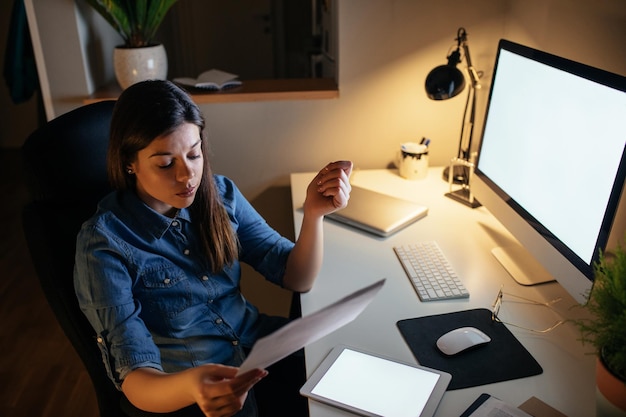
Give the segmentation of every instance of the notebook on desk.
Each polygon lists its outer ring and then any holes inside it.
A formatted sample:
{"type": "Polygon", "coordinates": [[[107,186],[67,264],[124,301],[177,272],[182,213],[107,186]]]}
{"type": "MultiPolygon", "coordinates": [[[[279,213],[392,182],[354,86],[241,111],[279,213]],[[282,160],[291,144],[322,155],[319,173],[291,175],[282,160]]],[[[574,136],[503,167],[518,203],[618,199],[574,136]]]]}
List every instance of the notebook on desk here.
{"type": "Polygon", "coordinates": [[[329,219],[346,224],[382,237],[386,237],[395,233],[427,215],[428,208],[419,204],[356,186],[352,186],[348,207],[325,216],[329,219]]]}

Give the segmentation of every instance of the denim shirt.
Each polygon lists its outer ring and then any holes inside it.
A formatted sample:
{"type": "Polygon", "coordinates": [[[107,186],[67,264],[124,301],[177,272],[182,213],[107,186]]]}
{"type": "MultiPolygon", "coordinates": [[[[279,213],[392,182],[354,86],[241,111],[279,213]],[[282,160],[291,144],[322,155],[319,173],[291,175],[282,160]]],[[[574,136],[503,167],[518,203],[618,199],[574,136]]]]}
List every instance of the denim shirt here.
{"type": "MultiPolygon", "coordinates": [[[[199,239],[192,227],[189,211],[183,208],[174,219],[164,216],[151,209],[132,192],[115,191],[102,200],[95,215],[84,224],[77,238],[74,278],[75,291],[82,310],[95,330],[104,362],[111,378],[119,389],[128,372],[140,367],[151,367],[167,372],[174,372],[207,363],[219,363],[236,366],[242,362],[245,349],[251,347],[257,339],[278,327],[278,321],[259,313],[240,293],[240,263],[236,262],[217,274],[211,273],[210,264],[201,251],[199,239]]],[[[214,179],[231,222],[240,242],[239,260],[247,263],[273,283],[281,285],[287,258],[294,244],[271,229],[228,178],[215,175],[214,179]]]]}

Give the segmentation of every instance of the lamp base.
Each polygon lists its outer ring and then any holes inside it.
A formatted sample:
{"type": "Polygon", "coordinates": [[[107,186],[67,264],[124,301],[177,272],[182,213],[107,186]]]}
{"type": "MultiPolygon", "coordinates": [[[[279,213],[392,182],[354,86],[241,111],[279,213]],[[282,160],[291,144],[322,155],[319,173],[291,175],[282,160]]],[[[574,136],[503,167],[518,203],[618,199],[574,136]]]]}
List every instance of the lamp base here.
{"type": "MultiPolygon", "coordinates": [[[[468,184],[468,176],[467,167],[460,165],[453,165],[452,180],[452,184],[468,184]]],[[[447,182],[449,181],[449,175],[450,165],[444,168],[442,176],[443,180],[447,182]]]]}
{"type": "Polygon", "coordinates": [[[444,194],[446,196],[471,208],[476,208],[482,205],[474,198],[470,199],[470,192],[468,188],[461,188],[461,189],[451,192],[444,194]]]}

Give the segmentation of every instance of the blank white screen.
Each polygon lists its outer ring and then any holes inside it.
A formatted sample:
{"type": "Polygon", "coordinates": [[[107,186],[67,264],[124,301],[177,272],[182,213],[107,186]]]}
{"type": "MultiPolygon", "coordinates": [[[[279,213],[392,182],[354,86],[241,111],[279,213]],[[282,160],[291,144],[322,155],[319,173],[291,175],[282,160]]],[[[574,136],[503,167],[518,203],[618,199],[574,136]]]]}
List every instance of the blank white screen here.
{"type": "Polygon", "coordinates": [[[555,236],[588,264],[592,261],[596,242],[625,143],[624,118],[626,114],[626,94],[616,90],[512,53],[505,50],[501,50],[482,142],[478,168],[555,236]]]}
{"type": "Polygon", "coordinates": [[[379,415],[389,417],[416,417],[420,415],[430,396],[439,378],[437,374],[381,358],[345,349],[313,389],[311,393],[379,415]]]}

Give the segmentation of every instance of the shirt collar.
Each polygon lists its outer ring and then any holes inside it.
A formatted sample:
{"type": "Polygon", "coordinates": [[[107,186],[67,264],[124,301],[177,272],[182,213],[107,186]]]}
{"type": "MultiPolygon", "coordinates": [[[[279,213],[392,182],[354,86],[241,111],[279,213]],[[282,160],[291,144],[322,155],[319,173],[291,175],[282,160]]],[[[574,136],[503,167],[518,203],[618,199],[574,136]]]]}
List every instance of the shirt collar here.
{"type": "Polygon", "coordinates": [[[125,192],[124,197],[127,207],[141,228],[156,239],[160,239],[175,221],[180,221],[191,222],[189,210],[186,208],[179,210],[177,214],[172,218],[159,213],[150,207],[144,202],[133,192],[125,192]]]}

